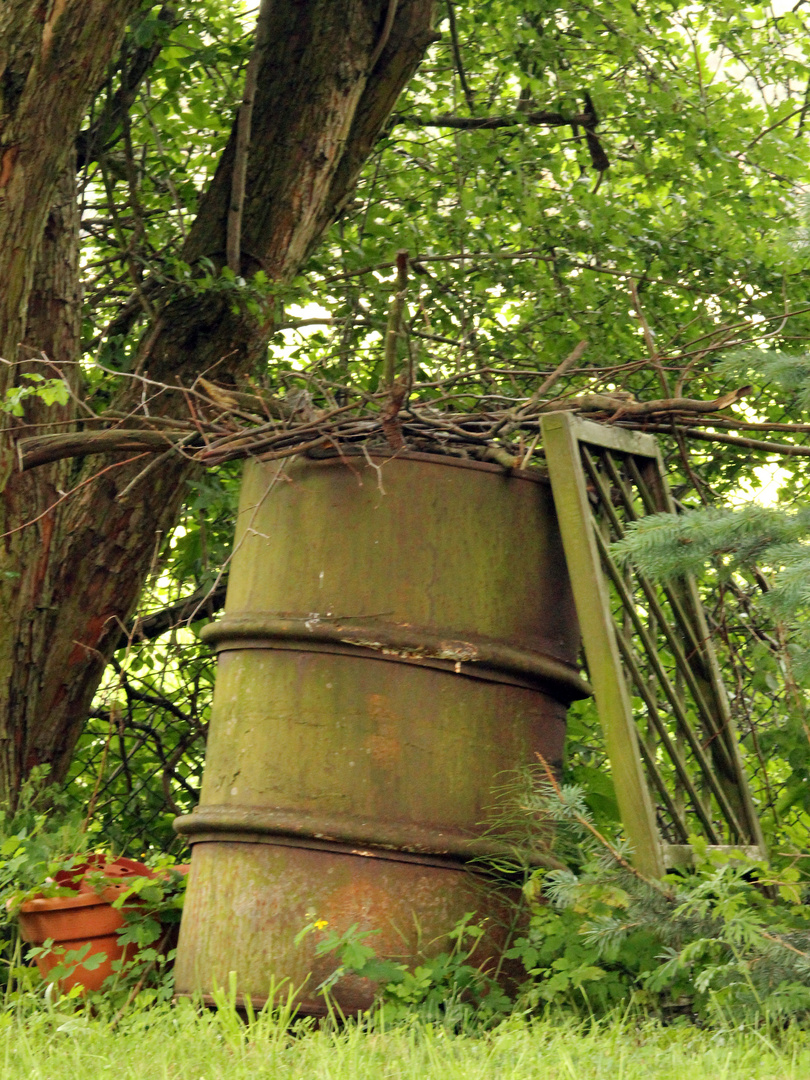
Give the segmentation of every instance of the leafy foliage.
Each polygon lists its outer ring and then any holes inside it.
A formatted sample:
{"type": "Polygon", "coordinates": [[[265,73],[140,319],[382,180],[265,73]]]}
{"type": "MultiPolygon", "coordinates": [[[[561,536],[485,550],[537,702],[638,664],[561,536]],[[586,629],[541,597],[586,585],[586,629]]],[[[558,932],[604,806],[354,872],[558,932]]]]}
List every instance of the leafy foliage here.
{"type": "Polygon", "coordinates": [[[412,969],[402,962],[379,958],[370,942],[378,931],[360,931],[357,922],[341,933],[328,929],[325,920],[315,920],[306,925],[296,937],[296,945],[309,933],[317,932],[322,935],[315,947],[315,956],[334,955],[339,965],[318,989],[330,1004],[330,989],[347,973],[376,982],[380,989],[380,998],[374,1017],[384,1025],[406,1022],[417,1016],[430,1023],[441,1023],[452,1029],[495,1023],[511,1010],[512,1003],[491,972],[475,965],[473,956],[485,932],[483,927],[473,924],[474,913],[467,913],[449,933],[446,950],[427,957],[412,969]]]}
{"type": "Polygon", "coordinates": [[[68,399],[68,391],[66,383],[60,378],[47,379],[42,375],[36,372],[28,372],[21,376],[29,381],[10,388],[6,391],[4,399],[0,405],[2,411],[18,417],[23,416],[24,412],[23,403],[27,398],[36,397],[40,398],[46,406],[57,404],[64,405],[68,399]]]}
{"type": "Polygon", "coordinates": [[[662,883],[644,878],[631,868],[627,847],[595,827],[584,790],[545,779],[542,771],[518,774],[502,791],[495,831],[500,838],[514,845],[514,859],[488,865],[497,874],[523,872],[525,910],[503,960],[518,963],[524,973],[507,993],[497,972],[476,967],[469,961],[484,931],[468,914],[453,931],[449,950],[410,969],[400,963],[378,958],[373,947],[374,932],[360,932],[356,924],[340,935],[314,920],[299,934],[321,933],[317,955],[334,954],[339,965],[321,989],[325,994],[346,971],[379,982],[378,1010],[386,1024],[416,1015],[451,1026],[489,1026],[505,1014],[535,1014],[553,1007],[597,1016],[632,1007],[668,1020],[683,1016],[722,1026],[810,1019],[810,910],[803,901],[806,886],[796,858],[780,858],[777,868],[743,854],[716,851],[693,837],[694,867],[688,872],[670,872],[662,883]],[[562,856],[567,864],[551,870],[547,863],[562,856]]]}
{"type": "MultiPolygon", "coordinates": [[[[698,11],[692,4],[491,0],[441,11],[441,34],[388,125],[336,226],[297,281],[275,288],[260,269],[251,279],[180,258],[185,233],[227,138],[251,44],[252,13],[242,4],[144,2],[88,118],[80,145],[85,313],[82,371],[90,412],[103,413],[118,386],[135,376],[154,288],[204,301],[215,292],[250,311],[272,300],[276,322],[268,353],[252,375],[252,389],[313,389],[339,407],[347,386],[364,395],[379,389],[393,252],[406,247],[412,257],[403,359],[421,380],[456,379],[451,391],[426,387],[435,404],[464,412],[473,401],[495,406],[526,396],[586,337],[583,363],[559,383],[562,399],[582,390],[619,389],[638,398],[670,392],[710,395],[750,379],[755,388],[739,423],[780,423],[800,419],[809,399],[806,359],[790,359],[791,342],[808,337],[806,222],[808,34],[802,9],[780,12],[725,0],[698,11]],[[142,63],[147,73],[122,113],[114,107],[142,63]]],[[[530,873],[528,929],[512,948],[528,972],[522,1007],[534,1009],[556,1002],[600,1011],[633,999],[665,1011],[684,1006],[702,1015],[805,1015],[805,910],[796,902],[796,869],[783,867],[773,888],[784,891],[778,902],[760,890],[763,867],[746,863],[717,866],[707,854],[693,879],[673,880],[662,891],[627,869],[627,852],[612,840],[605,846],[594,834],[617,821],[604,755],[589,704],[578,706],[571,725],[565,783],[559,792],[533,788],[513,842],[538,841],[537,818],[553,825],[555,852],[575,869],[530,873]]],[[[80,810],[63,823],[27,801],[4,823],[0,886],[37,887],[64,853],[91,842],[93,828],[132,853],[172,846],[171,817],[192,807],[198,790],[213,665],[196,638],[201,612],[177,622],[163,637],[141,641],[136,620],[96,703],[73,765],[68,797],[80,810]],[[90,811],[90,839],[78,833],[90,811]]],[[[637,532],[638,554],[656,574],[714,562],[707,588],[744,593],[769,584],[762,619],[740,604],[754,669],[749,682],[729,660],[736,706],[754,712],[787,685],[790,706],[763,731],[744,734],[778,794],[769,803],[771,836],[785,836],[780,816],[792,804],[810,809],[805,693],[798,686],[807,648],[798,618],[805,616],[807,516],[753,508],[731,518],[718,511],[637,532]]],[[[142,619],[218,582],[226,565],[235,508],[236,475],[226,469],[193,479],[181,526],[155,546],[155,571],[141,603],[142,619]]],[[[324,940],[342,966],[386,980],[390,1016],[418,1007],[432,1019],[505,1008],[488,978],[467,961],[478,932],[460,925],[453,948],[412,971],[379,967],[371,946],[353,932],[324,940]]],[[[773,461],[764,447],[668,439],[665,449],[675,492],[689,503],[737,495],[753,469],[773,461]]],[[[18,417],[28,398],[65,402],[66,384],[32,373],[0,403],[3,412],[18,417]]],[[[804,455],[786,461],[783,491],[801,495],[808,479],[804,455]]],[[[806,842],[807,813],[790,833],[793,842],[806,842]]],[[[141,945],[155,926],[131,930],[141,945]]]]}
{"type": "MultiPolygon", "coordinates": [[[[99,827],[66,808],[66,795],[56,787],[44,787],[41,770],[34,770],[26,783],[15,813],[4,812],[0,825],[0,959],[6,967],[6,1004],[16,1006],[24,999],[47,990],[32,964],[38,955],[50,952],[51,945],[27,946],[20,941],[17,918],[21,903],[35,896],[75,895],[75,889],[58,884],[57,874],[83,864],[89,850],[100,847],[99,827]]],[[[121,910],[126,923],[118,933],[119,944],[135,946],[131,959],[113,961],[113,974],[105,983],[104,992],[94,995],[98,1007],[108,1010],[121,1008],[142,990],[153,1002],[170,1000],[173,992],[171,969],[186,880],[173,866],[170,858],[155,859],[156,877],[133,876],[112,902],[112,906],[121,910]]],[[[81,965],[91,971],[102,962],[102,954],[87,956],[92,945],[66,950],[48,974],[47,985],[51,988],[81,965]]],[[[120,885],[120,877],[108,878],[100,871],[87,875],[87,881],[99,893],[109,884],[120,885]]],[[[75,987],[68,995],[75,998],[79,992],[75,987]]]]}
{"type": "MultiPolygon", "coordinates": [[[[580,339],[590,341],[582,365],[561,383],[562,393],[616,387],[644,396],[660,394],[662,380],[678,392],[713,393],[740,373],[712,367],[712,357],[766,332],[774,346],[808,332],[804,286],[808,245],[795,242],[806,217],[799,191],[808,168],[804,105],[809,39],[800,10],[776,15],[758,5],[714,4],[707,12],[680,5],[594,3],[572,7],[545,0],[530,10],[513,0],[493,0],[439,14],[440,35],[396,109],[339,220],[297,281],[271,290],[261,271],[247,283],[206,263],[190,267],[180,256],[182,241],[229,131],[251,42],[252,11],[208,0],[164,9],[146,2],[128,30],[117,65],[87,121],[82,178],[86,377],[91,407],[103,411],[117,382],[130,376],[146,319],[119,320],[122,303],[161,284],[203,298],[212,290],[225,290],[239,302],[273,294],[276,322],[266,361],[253,375],[257,388],[308,388],[312,378],[366,392],[378,388],[394,251],[406,247],[415,261],[407,301],[407,354],[419,379],[457,376],[456,389],[440,404],[463,410],[472,399],[529,393],[580,339]],[[148,54],[148,71],[123,117],[111,105],[148,54]],[[590,101],[598,122],[583,122],[590,101]]],[[[121,668],[161,705],[126,697],[124,734],[108,743],[119,792],[105,803],[114,821],[124,792],[148,791],[155,806],[164,798],[162,771],[204,717],[204,706],[183,702],[184,684],[197,682],[189,666],[169,678],[167,664],[176,649],[194,669],[190,642],[137,643],[137,634],[121,668]],[[134,747],[148,744],[147,757],[127,769],[134,747]],[[158,734],[140,743],[146,726],[158,734]]],[[[210,474],[194,481],[181,527],[159,552],[159,573],[141,603],[146,613],[213,581],[225,557],[233,513],[233,477],[210,474]]],[[[693,489],[689,468],[720,495],[735,490],[753,455],[691,449],[688,469],[675,449],[668,459],[676,489],[693,489]]],[[[123,702],[121,675],[108,681],[78,755],[74,775],[93,790],[116,699],[123,702]]],[[[764,389],[755,407],[768,420],[785,416],[778,392],[764,389]]],[[[181,810],[192,794],[170,777],[171,798],[181,810]]],[[[150,837],[168,841],[168,814],[150,837]]]]}
{"type": "MultiPolygon", "coordinates": [[[[810,637],[808,633],[810,562],[810,517],[804,504],[802,470],[782,468],[778,507],[738,501],[737,506],[710,505],[675,516],[663,514],[650,516],[630,525],[625,539],[613,545],[614,554],[657,580],[669,580],[687,572],[696,575],[707,595],[744,595],[752,599],[737,615],[749,631],[746,661],[749,667],[749,696],[760,699],[754,707],[766,713],[765,701],[778,695],[779,711],[759,733],[756,750],[779,795],[767,797],[771,813],[765,819],[772,836],[805,848],[810,806],[807,777],[810,766],[810,742],[807,737],[808,707],[804,686],[810,667],[810,637]],[[785,814],[800,807],[804,813],[789,826],[785,814]]],[[[760,349],[734,355],[723,361],[723,371],[734,371],[782,400],[784,408],[796,419],[806,420],[809,382],[807,357],[760,349]]]]}
{"type": "Polygon", "coordinates": [[[717,852],[693,837],[694,869],[686,874],[671,872],[662,883],[645,879],[632,869],[621,846],[598,833],[582,795],[541,780],[536,784],[533,816],[542,806],[547,820],[555,822],[570,858],[571,868],[533,871],[524,888],[530,907],[529,925],[507,954],[523,962],[530,980],[521,989],[521,1002],[530,1009],[552,1002],[603,1013],[620,1003],[632,1003],[665,1016],[682,1013],[721,1023],[806,1018],[810,1004],[806,983],[810,952],[810,926],[796,859],[783,859],[777,870],[740,853],[717,852]]]}
{"type": "Polygon", "coordinates": [[[698,342],[717,333],[727,316],[736,324],[772,316],[776,290],[793,281],[805,255],[776,240],[775,221],[786,210],[785,193],[805,171],[803,141],[792,138],[790,114],[801,104],[804,46],[788,46],[796,27],[728,4],[703,14],[646,3],[632,10],[609,3],[574,8],[547,3],[530,13],[520,4],[490,2],[459,14],[458,31],[470,94],[463,102],[448,37],[436,46],[397,108],[396,122],[357,189],[355,202],[308,272],[311,293],[339,323],[329,336],[308,338],[298,352],[311,366],[314,353],[339,382],[352,373],[373,388],[385,307],[373,278],[396,245],[416,252],[421,267],[411,323],[412,343],[422,369],[468,371],[474,380],[483,367],[496,393],[498,369],[529,372],[562,359],[578,339],[588,337],[588,382],[602,366],[639,361],[624,385],[628,390],[653,386],[643,337],[631,308],[629,283],[635,279],[661,352],[691,364],[687,379],[699,379],[707,372],[698,342]],[[612,164],[598,187],[582,128],[532,123],[533,112],[578,116],[588,93],[601,120],[596,131],[612,164]],[[436,121],[449,115],[469,122],[511,116],[516,121],[501,128],[457,129],[436,121]],[[756,71],[761,92],[751,93],[739,57],[756,71]]]}
{"type": "MultiPolygon", "coordinates": [[[[801,283],[808,252],[784,237],[792,222],[799,228],[803,210],[795,194],[808,168],[803,107],[808,64],[806,31],[799,12],[774,17],[758,5],[713,4],[711,11],[644,3],[633,8],[608,1],[573,8],[547,0],[530,10],[513,0],[489,0],[440,19],[441,35],[398,105],[342,216],[297,282],[276,292],[277,328],[260,381],[296,381],[313,369],[335,381],[373,390],[379,382],[390,264],[398,247],[416,256],[417,284],[409,298],[410,350],[423,373],[458,372],[497,390],[501,370],[521,382],[564,357],[579,338],[590,339],[585,381],[591,384],[601,368],[630,363],[630,388],[651,386],[648,350],[629,299],[634,280],[659,348],[690,381],[706,377],[705,360],[734,324],[746,334],[796,300],[789,333],[801,333],[806,318],[801,283]],[[581,119],[590,102],[597,120],[592,130],[581,119]]],[[[146,3],[128,35],[107,93],[118,91],[144,48],[157,52],[123,123],[115,124],[87,163],[85,172],[86,342],[95,364],[87,370],[103,404],[109,372],[130,370],[139,334],[116,321],[117,308],[143,280],[203,292],[240,284],[209,266],[189,266],[179,257],[180,243],[227,135],[250,43],[250,19],[243,6],[208,2],[174,7],[172,17],[146,3]]],[[[261,272],[247,284],[261,290],[261,272]]]]}
{"type": "Polygon", "coordinates": [[[70,852],[79,857],[87,848],[89,839],[79,812],[65,813],[65,796],[54,788],[44,788],[48,772],[39,768],[33,772],[23,788],[18,806],[12,814],[5,808],[0,819],[0,913],[4,921],[2,935],[8,945],[8,925],[17,916],[13,906],[6,903],[13,895],[25,895],[42,886],[64,863],[65,856],[70,852]]]}

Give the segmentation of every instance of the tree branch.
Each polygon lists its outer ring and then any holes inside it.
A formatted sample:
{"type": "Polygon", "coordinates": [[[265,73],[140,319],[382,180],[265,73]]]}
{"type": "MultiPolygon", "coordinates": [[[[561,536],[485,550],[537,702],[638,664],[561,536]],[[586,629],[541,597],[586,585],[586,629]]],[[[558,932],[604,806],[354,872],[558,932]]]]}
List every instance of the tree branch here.
{"type": "MultiPolygon", "coordinates": [[[[122,68],[120,87],[108,102],[100,115],[90,127],[80,132],[76,140],[77,169],[81,170],[89,162],[95,160],[100,152],[110,147],[112,138],[118,128],[122,126],[124,118],[134,101],[143,80],[154,64],[163,47],[163,42],[158,36],[148,45],[135,49],[127,66],[122,68]]],[[[170,28],[177,25],[178,19],[174,9],[164,4],[156,17],[170,28]]],[[[122,59],[125,54],[122,48],[122,59]]]]}
{"type": "Polygon", "coordinates": [[[467,81],[462,59],[456,23],[454,6],[451,0],[446,0],[446,5],[448,17],[453,54],[457,73],[464,97],[471,115],[475,114],[474,98],[467,81]]]}
{"type": "Polygon", "coordinates": [[[257,20],[254,46],[248,62],[242,100],[238,115],[235,152],[232,175],[231,196],[227,222],[226,261],[229,268],[235,275],[241,274],[241,233],[248,159],[250,147],[253,110],[260,67],[268,36],[270,12],[273,0],[262,0],[257,20]]]}
{"type": "MultiPolygon", "coordinates": [[[[587,394],[572,398],[568,401],[568,407],[586,412],[602,412],[613,413],[610,419],[615,421],[629,417],[640,417],[663,413],[709,413],[729,407],[751,391],[751,386],[744,386],[718,398],[710,400],[705,400],[677,397],[639,402],[628,396],[601,394],[587,394]]],[[[543,407],[546,412],[554,403],[549,403],[543,407]]]]}
{"type": "Polygon", "coordinates": [[[526,404],[518,410],[518,414],[524,414],[530,411],[561,377],[582,357],[588,346],[588,340],[583,338],[563,360],[543,381],[526,404]]]}
{"type": "MultiPolygon", "coordinates": [[[[753,450],[779,454],[785,456],[803,456],[810,457],[810,446],[789,444],[767,440],[761,440],[709,431],[693,427],[683,427],[679,425],[677,429],[687,436],[704,441],[744,447],[753,450]]],[[[644,426],[643,431],[672,434],[672,425],[652,423],[644,426]]]]}
{"type": "Polygon", "coordinates": [[[369,73],[373,71],[388,42],[396,13],[398,0],[388,0],[388,5],[386,11],[385,19],[378,39],[368,63],[368,69],[369,73]]]}
{"type": "Polygon", "coordinates": [[[162,609],[142,617],[137,617],[129,622],[121,634],[115,649],[125,648],[132,643],[153,640],[170,630],[184,623],[193,616],[195,620],[212,616],[224,607],[227,588],[227,573],[218,584],[213,587],[200,588],[188,596],[162,609]]]}
{"type": "Polygon", "coordinates": [[[487,117],[464,117],[446,113],[435,117],[422,118],[411,114],[399,115],[397,121],[420,127],[433,127],[472,131],[518,127],[522,125],[555,127],[570,126],[577,137],[579,126],[583,128],[593,168],[600,174],[609,168],[610,162],[595,132],[599,119],[589,94],[584,92],[585,108],[583,112],[569,116],[559,112],[539,110],[487,117]]]}
{"type": "Polygon", "coordinates": [[[397,275],[394,296],[391,302],[388,319],[384,350],[383,385],[390,390],[394,384],[396,364],[397,345],[401,332],[403,315],[407,285],[408,254],[407,250],[399,250],[396,257],[397,275]]]}
{"type": "Polygon", "coordinates": [[[609,168],[610,162],[595,132],[599,119],[592,101],[588,92],[584,91],[585,110],[583,114],[583,127],[585,132],[586,142],[591,158],[592,165],[595,171],[602,173],[609,168]]]}
{"type": "Polygon", "coordinates": [[[584,113],[573,116],[566,116],[562,113],[543,110],[488,117],[464,117],[451,114],[442,114],[434,117],[422,118],[409,113],[397,117],[398,121],[420,127],[433,127],[466,130],[488,130],[529,125],[543,125],[555,127],[568,126],[578,123],[584,125],[587,117],[584,113]]]}
{"type": "Polygon", "coordinates": [[[41,435],[19,440],[17,444],[17,451],[20,470],[25,471],[44,464],[68,458],[83,457],[90,454],[165,450],[173,447],[178,439],[188,436],[188,430],[170,431],[155,431],[139,429],[118,429],[108,430],[86,431],[41,435]]]}

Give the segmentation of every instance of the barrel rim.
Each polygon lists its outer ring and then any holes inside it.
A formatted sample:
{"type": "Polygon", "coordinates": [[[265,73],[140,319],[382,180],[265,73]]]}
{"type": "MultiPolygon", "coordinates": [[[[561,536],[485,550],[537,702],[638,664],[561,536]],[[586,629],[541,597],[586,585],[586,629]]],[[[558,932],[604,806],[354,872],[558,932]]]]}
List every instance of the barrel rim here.
{"type": "Polygon", "coordinates": [[[550,688],[569,700],[593,696],[592,688],[569,663],[549,653],[517,646],[483,636],[358,617],[350,622],[313,612],[306,616],[270,611],[256,611],[226,616],[202,628],[201,639],[219,651],[238,648],[288,649],[294,647],[301,651],[323,651],[323,646],[348,654],[423,666],[427,664],[456,675],[465,675],[492,681],[507,682],[530,689],[550,688]]]}
{"type": "MultiPolygon", "coordinates": [[[[289,460],[310,463],[314,466],[319,465],[345,465],[345,457],[359,457],[365,461],[377,459],[386,463],[398,460],[408,460],[478,471],[500,476],[507,479],[511,478],[523,480],[543,485],[550,489],[550,480],[548,474],[539,468],[508,468],[496,463],[484,462],[473,459],[420,451],[404,450],[393,452],[388,455],[379,450],[373,450],[359,446],[341,446],[340,450],[330,450],[325,452],[297,455],[289,460]]],[[[254,464],[265,465],[260,459],[253,459],[254,464]]]]}
{"type": "MultiPolygon", "coordinates": [[[[316,847],[338,852],[341,845],[350,846],[346,854],[404,861],[401,854],[443,858],[452,866],[452,862],[472,863],[515,856],[514,845],[494,834],[476,833],[456,827],[439,827],[420,823],[373,819],[347,814],[318,812],[239,804],[202,804],[189,814],[174,818],[173,827],[189,844],[215,842],[282,843],[286,846],[316,847]]],[[[559,868],[563,865],[549,852],[535,846],[528,854],[531,864],[559,868]]]]}

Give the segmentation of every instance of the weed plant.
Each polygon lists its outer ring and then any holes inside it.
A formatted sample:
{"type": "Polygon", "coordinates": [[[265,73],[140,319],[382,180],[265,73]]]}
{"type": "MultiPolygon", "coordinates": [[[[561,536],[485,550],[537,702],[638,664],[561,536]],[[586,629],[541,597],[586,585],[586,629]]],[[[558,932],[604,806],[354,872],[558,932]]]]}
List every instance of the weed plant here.
{"type": "MultiPolygon", "coordinates": [[[[765,1031],[779,1025],[805,1026],[810,1018],[810,908],[804,902],[799,870],[786,859],[777,869],[743,856],[712,853],[694,837],[695,867],[690,873],[668,875],[663,882],[646,879],[633,869],[626,846],[604,835],[594,823],[582,788],[561,784],[540,765],[522,772],[501,790],[492,825],[509,854],[486,868],[491,874],[523,882],[524,915],[504,957],[524,972],[507,994],[495,971],[475,965],[475,948],[484,931],[469,913],[455,929],[444,952],[422,958],[415,968],[375,955],[374,934],[352,926],[340,933],[316,918],[301,933],[318,935],[317,952],[334,956],[335,973],[320,987],[328,1002],[331,985],[346,971],[375,980],[380,989],[378,1005],[367,1020],[376,1032],[416,1023],[467,1036],[500,1029],[508,1021],[554,1014],[594,1020],[629,1010],[667,1024],[687,1019],[720,1031],[744,1026],[765,1031]],[[538,855],[545,853],[546,867],[538,867],[538,855]]],[[[41,983],[14,931],[15,924],[4,902],[6,984],[0,1023],[33,1023],[37,1011],[61,1016],[60,1023],[86,1025],[91,1019],[116,1027],[138,1013],[145,1026],[152,1010],[156,1024],[172,996],[171,951],[158,947],[162,928],[155,915],[178,914],[181,896],[172,883],[141,878],[120,902],[137,901],[142,908],[121,933],[141,947],[134,967],[118,972],[104,992],[81,1000],[75,991],[65,999],[41,983]]],[[[7,817],[0,841],[0,881],[3,902],[25,885],[35,888],[60,860],[59,846],[77,849],[76,825],[25,801],[15,818],[7,817]]],[[[221,1016],[234,1014],[235,982],[219,1003],[221,1016]]]]}
{"type": "MultiPolygon", "coordinates": [[[[356,924],[339,933],[316,918],[301,931],[318,935],[317,952],[335,956],[335,973],[321,988],[328,1002],[331,985],[346,971],[375,980],[381,991],[373,1022],[385,1028],[418,1020],[459,1034],[498,1028],[509,1017],[534,1017],[553,1009],[592,1019],[630,1008],[665,1022],[684,1017],[719,1029],[741,1025],[805,1024],[810,1017],[810,907],[804,904],[799,871],[788,862],[777,871],[747,857],[714,854],[694,838],[695,869],[687,874],[671,874],[662,882],[645,879],[632,868],[626,847],[602,834],[594,823],[582,788],[561,785],[540,766],[524,771],[501,791],[492,826],[512,854],[487,870],[523,880],[524,916],[505,956],[524,973],[507,994],[493,971],[477,966],[472,957],[483,930],[469,913],[452,932],[446,950],[412,967],[375,955],[373,932],[361,932],[356,924]],[[536,865],[540,846],[555,869],[536,865]]],[[[171,951],[159,947],[167,909],[177,918],[182,897],[172,883],[137,878],[122,903],[138,901],[142,907],[122,935],[141,946],[135,966],[118,972],[104,992],[87,999],[97,1017],[118,1025],[130,1009],[159,1008],[172,998],[171,951]]],[[[75,822],[61,822],[26,802],[16,817],[5,819],[6,834],[0,838],[0,878],[5,902],[23,884],[34,884],[58,862],[58,845],[76,846],[75,822]]],[[[38,1000],[49,1010],[57,989],[43,987],[15,933],[15,924],[5,905],[6,1016],[38,1000]]],[[[85,1007],[73,991],[73,1006],[81,1017],[85,1007]]]]}
{"type": "Polygon", "coordinates": [[[689,873],[669,873],[663,881],[646,879],[632,868],[627,848],[604,837],[594,825],[581,788],[560,786],[551,777],[528,784],[522,802],[529,812],[556,821],[560,846],[568,847],[568,868],[531,871],[524,887],[531,911],[528,932],[517,939],[509,953],[523,963],[528,977],[520,993],[517,1006],[533,1010],[547,1003],[577,1007],[597,1016],[629,1003],[665,1020],[680,1015],[714,1025],[805,1022],[810,1015],[810,909],[803,902],[799,871],[788,860],[778,870],[741,853],[713,853],[699,837],[692,837],[695,866],[689,873]]]}

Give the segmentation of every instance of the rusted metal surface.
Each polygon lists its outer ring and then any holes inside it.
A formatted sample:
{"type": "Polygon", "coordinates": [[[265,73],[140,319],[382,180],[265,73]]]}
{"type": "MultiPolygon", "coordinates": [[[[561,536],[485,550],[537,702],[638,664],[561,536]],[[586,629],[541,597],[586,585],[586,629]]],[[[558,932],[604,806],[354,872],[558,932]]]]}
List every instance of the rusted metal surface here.
{"type": "MultiPolygon", "coordinates": [[[[484,835],[458,828],[376,819],[333,812],[326,814],[305,811],[216,805],[212,807],[200,807],[183,821],[182,830],[191,843],[214,842],[220,840],[240,840],[244,842],[292,844],[306,843],[311,848],[346,844],[374,849],[377,855],[444,866],[452,857],[466,862],[472,859],[501,859],[515,852],[509,843],[492,835],[484,835]]],[[[540,848],[533,854],[536,864],[558,868],[564,865],[540,848]]]]}
{"type": "MultiPolygon", "coordinates": [[[[337,847],[327,850],[272,845],[205,842],[194,846],[193,866],[183,918],[176,982],[179,995],[195,986],[209,993],[216,986],[227,986],[229,970],[237,970],[240,994],[250,994],[253,1004],[266,999],[272,972],[297,989],[303,1012],[322,1016],[327,1010],[316,988],[338,965],[335,956],[315,957],[313,936],[295,946],[294,935],[311,920],[315,912],[329,921],[329,928],[344,930],[353,924],[379,931],[368,941],[380,955],[412,962],[419,943],[437,952],[437,941],[446,947],[446,932],[467,912],[485,910],[490,930],[481,955],[497,953],[509,933],[513,913],[505,901],[495,904],[480,880],[460,865],[427,865],[374,856],[374,852],[337,847]],[[194,927],[193,949],[188,945],[188,927],[194,927]]],[[[346,1016],[370,1006],[375,988],[369,981],[351,976],[342,978],[334,994],[346,1016]]]]}
{"type": "MultiPolygon", "coordinates": [[[[273,975],[300,985],[311,972],[301,1003],[310,1012],[323,1008],[315,989],[337,960],[314,956],[314,938],[293,947],[294,937],[310,917],[328,920],[330,929],[374,929],[377,952],[415,960],[421,947],[445,948],[442,938],[465,912],[476,910],[492,924],[491,951],[502,941],[503,907],[463,865],[476,854],[495,852],[496,841],[481,835],[497,775],[535,760],[538,750],[552,765],[562,759],[566,702],[589,691],[575,671],[579,634],[548,484],[533,476],[508,477],[492,467],[454,468],[444,459],[421,455],[384,461],[295,460],[283,469],[255,463],[246,466],[225,617],[207,632],[220,655],[200,808],[176,824],[193,844],[192,870],[176,969],[178,991],[209,991],[235,969],[240,992],[261,1000],[273,975]]],[[[348,1012],[369,1003],[370,988],[343,979],[334,990],[337,1001],[348,1012]]]]}

